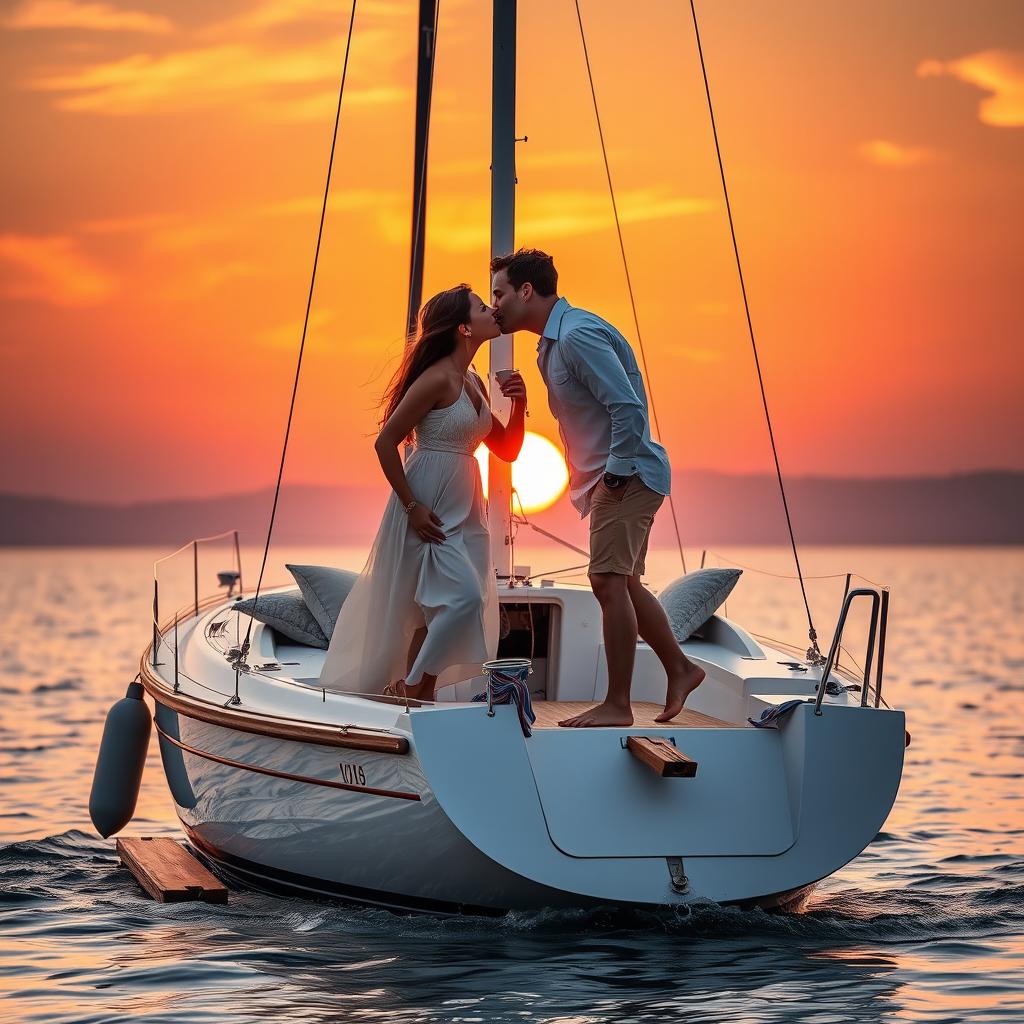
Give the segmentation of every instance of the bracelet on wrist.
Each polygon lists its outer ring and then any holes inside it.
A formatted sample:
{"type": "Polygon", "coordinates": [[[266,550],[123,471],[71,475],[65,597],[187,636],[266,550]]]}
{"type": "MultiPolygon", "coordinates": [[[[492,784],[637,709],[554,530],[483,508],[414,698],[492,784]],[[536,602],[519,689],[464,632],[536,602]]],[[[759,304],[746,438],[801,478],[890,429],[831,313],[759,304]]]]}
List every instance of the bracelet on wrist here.
{"type": "Polygon", "coordinates": [[[404,506],[406,514],[409,515],[412,513],[419,504],[417,500],[413,499],[404,506]]]}

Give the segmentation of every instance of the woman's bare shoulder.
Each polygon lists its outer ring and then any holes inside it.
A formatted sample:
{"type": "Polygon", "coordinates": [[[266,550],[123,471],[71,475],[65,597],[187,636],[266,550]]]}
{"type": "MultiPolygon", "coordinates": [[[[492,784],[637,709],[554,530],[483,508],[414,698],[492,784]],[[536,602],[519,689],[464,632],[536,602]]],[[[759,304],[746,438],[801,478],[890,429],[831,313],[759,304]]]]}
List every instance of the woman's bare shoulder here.
{"type": "Polygon", "coordinates": [[[411,385],[409,391],[416,389],[418,394],[424,395],[429,394],[436,396],[442,394],[450,383],[451,373],[439,365],[435,363],[424,370],[411,385]]]}

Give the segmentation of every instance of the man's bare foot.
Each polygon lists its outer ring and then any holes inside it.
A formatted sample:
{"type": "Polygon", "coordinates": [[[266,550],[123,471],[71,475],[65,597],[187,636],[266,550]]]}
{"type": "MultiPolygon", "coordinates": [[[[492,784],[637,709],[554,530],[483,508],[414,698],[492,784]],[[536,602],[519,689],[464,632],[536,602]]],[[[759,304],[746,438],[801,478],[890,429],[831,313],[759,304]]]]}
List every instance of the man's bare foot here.
{"type": "Polygon", "coordinates": [[[667,722],[677,716],[683,708],[685,701],[689,696],[705,679],[705,671],[690,661],[687,667],[681,674],[671,676],[668,681],[666,703],[664,711],[655,718],[655,722],[667,722]]]}
{"type": "Polygon", "coordinates": [[[559,726],[570,728],[598,727],[630,726],[634,723],[631,708],[610,704],[606,702],[592,708],[581,714],[559,722],[559,726]]]}

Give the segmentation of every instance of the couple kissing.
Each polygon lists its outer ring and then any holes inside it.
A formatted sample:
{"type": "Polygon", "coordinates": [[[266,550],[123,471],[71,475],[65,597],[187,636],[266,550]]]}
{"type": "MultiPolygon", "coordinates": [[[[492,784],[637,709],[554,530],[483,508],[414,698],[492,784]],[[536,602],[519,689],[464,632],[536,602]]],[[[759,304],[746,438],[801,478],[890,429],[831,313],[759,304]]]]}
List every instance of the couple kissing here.
{"type": "Polygon", "coordinates": [[[471,364],[482,345],[499,335],[525,331],[538,336],[538,365],[560,433],[570,474],[570,501],[590,523],[589,582],[602,610],[609,693],[602,704],[560,723],[564,727],[631,726],[630,688],[638,634],[651,646],[667,672],[667,700],[659,721],[673,719],[705,674],[682,653],[663,608],[641,582],[653,519],[670,490],[670,464],[664,448],[652,439],[644,383],[630,344],[612,324],[558,296],[555,261],[542,251],[522,250],[491,260],[493,307],[464,284],[430,297],[419,312],[417,329],[382,400],[383,417],[374,449],[392,491],[366,565],[342,607],[321,674],[321,685],[337,691],[392,694],[432,702],[438,688],[481,674],[480,664],[497,656],[499,611],[481,479],[474,452],[482,442],[499,458],[513,463],[523,444],[527,386],[518,372],[503,374],[497,385],[513,405],[506,425],[492,414],[486,386],[471,364]],[[399,450],[410,441],[413,453],[403,462],[399,450]]]}

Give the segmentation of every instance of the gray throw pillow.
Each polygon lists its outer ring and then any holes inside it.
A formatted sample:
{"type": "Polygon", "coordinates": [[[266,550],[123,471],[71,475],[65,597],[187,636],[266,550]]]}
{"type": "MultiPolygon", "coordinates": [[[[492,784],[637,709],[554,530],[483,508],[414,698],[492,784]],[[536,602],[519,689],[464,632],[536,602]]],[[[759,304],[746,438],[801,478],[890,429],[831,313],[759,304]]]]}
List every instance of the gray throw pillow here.
{"type": "Polygon", "coordinates": [[[310,565],[295,565],[287,564],[287,568],[297,583],[307,606],[327,638],[331,637],[342,605],[358,577],[357,573],[348,570],[310,565]]]}
{"type": "Polygon", "coordinates": [[[268,625],[286,637],[312,647],[328,649],[328,639],[297,589],[285,592],[274,592],[236,602],[232,608],[268,625]]]}
{"type": "Polygon", "coordinates": [[[706,568],[696,570],[676,579],[662,590],[658,597],[668,616],[674,635],[679,642],[685,642],[706,623],[727,598],[741,575],[742,570],[721,568],[706,568]]]}

